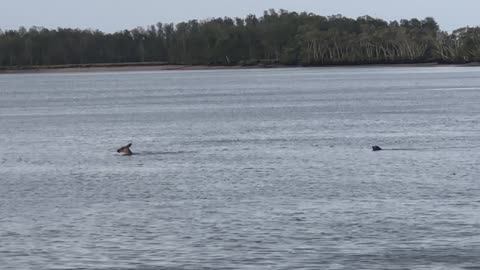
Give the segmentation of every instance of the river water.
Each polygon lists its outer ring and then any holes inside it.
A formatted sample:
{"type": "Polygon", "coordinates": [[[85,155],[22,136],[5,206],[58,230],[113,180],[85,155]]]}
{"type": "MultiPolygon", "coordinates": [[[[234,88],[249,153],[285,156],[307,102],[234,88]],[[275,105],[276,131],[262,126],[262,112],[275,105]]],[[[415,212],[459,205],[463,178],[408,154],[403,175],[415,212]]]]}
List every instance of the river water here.
{"type": "Polygon", "coordinates": [[[480,67],[410,67],[373,68],[320,68],[48,74],[0,75],[0,269],[471,269],[480,269],[480,67]],[[115,153],[116,148],[131,142],[134,155],[126,157],[115,153]],[[386,151],[372,152],[371,145],[380,145],[386,151]]]}

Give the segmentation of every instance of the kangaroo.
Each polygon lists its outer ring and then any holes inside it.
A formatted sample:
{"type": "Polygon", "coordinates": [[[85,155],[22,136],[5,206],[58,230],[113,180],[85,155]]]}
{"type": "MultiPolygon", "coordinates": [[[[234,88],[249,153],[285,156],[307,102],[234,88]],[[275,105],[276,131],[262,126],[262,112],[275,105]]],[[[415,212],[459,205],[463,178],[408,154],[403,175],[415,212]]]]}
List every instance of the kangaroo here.
{"type": "Polygon", "coordinates": [[[130,148],[132,144],[133,143],[129,143],[129,144],[118,149],[117,150],[118,153],[123,153],[123,155],[131,155],[133,154],[130,149],[130,148]]]}

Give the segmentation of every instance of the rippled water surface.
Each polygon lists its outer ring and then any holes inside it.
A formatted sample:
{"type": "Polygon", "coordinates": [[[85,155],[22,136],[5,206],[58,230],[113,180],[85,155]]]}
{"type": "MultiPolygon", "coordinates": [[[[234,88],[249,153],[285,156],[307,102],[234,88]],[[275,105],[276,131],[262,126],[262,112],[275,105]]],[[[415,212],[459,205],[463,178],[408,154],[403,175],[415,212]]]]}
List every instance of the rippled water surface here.
{"type": "Polygon", "coordinates": [[[4,269],[480,269],[480,69],[455,67],[403,68],[349,68],[188,71],[0,75],[0,266],[4,269]],[[117,155],[115,149],[132,141],[135,155],[128,157],[117,155]],[[395,150],[371,152],[372,144],[395,150]]]}

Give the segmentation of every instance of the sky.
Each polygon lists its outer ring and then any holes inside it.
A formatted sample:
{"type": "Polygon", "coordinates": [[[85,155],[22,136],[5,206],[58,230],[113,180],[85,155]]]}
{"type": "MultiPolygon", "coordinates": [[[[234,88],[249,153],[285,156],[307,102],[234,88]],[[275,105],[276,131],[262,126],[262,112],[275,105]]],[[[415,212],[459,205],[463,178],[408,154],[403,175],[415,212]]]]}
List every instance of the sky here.
{"type": "Polygon", "coordinates": [[[32,26],[41,26],[49,28],[63,27],[67,28],[96,29],[107,32],[113,32],[126,29],[132,29],[138,26],[147,26],[160,22],[167,23],[172,22],[176,23],[193,19],[201,20],[216,17],[244,17],[249,14],[262,15],[264,10],[273,8],[299,12],[306,11],[325,16],[339,14],[349,17],[355,18],[359,16],[368,15],[389,21],[403,19],[433,17],[439,24],[442,30],[451,31],[466,26],[475,26],[480,25],[480,17],[478,13],[480,6],[480,0],[234,0],[98,0],[0,0],[0,7],[2,11],[0,18],[0,29],[17,29],[21,26],[28,28],[32,26]]]}

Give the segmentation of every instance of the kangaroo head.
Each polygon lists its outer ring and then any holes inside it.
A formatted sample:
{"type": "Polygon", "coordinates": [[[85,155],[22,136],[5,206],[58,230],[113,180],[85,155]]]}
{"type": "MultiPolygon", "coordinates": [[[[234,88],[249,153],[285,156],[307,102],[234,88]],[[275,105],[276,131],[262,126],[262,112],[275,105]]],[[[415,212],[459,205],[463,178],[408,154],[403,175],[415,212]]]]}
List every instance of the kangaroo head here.
{"type": "Polygon", "coordinates": [[[130,142],[129,144],[118,149],[117,150],[118,153],[123,153],[125,155],[132,155],[132,153],[130,149],[130,148],[132,144],[130,142]]]}

